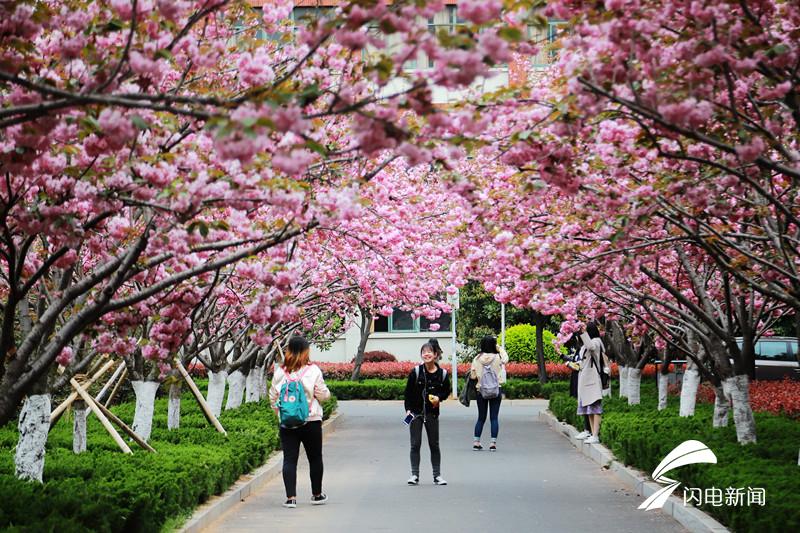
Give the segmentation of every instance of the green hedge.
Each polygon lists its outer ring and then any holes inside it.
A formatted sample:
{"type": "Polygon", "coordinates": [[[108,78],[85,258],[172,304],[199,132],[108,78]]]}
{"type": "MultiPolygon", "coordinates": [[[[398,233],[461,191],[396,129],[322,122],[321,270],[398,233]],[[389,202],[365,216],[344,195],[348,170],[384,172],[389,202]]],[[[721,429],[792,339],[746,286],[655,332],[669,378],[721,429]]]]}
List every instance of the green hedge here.
{"type": "MultiPolygon", "coordinates": [[[[651,384],[642,384],[642,405],[628,407],[626,400],[604,399],[604,413],[601,426],[601,441],[610,448],[618,459],[649,474],[674,447],[687,439],[695,439],[707,444],[717,457],[718,464],[689,465],[671,471],[666,475],[683,482],[685,486],[704,489],[714,487],[724,490],[728,487],[758,487],[766,490],[766,506],[701,506],[704,510],[735,531],[783,532],[800,530],[800,468],[797,464],[800,438],[800,424],[790,418],[755,412],[758,443],[741,447],[737,442],[732,417],[727,428],[712,428],[713,405],[697,404],[694,418],[678,417],[678,398],[670,397],[670,405],[664,411],[658,412],[656,388],[651,384]]],[[[550,397],[550,410],[561,420],[565,420],[576,427],[583,427],[576,413],[576,399],[560,393],[550,397]]]]}
{"type": "MultiPolygon", "coordinates": [[[[406,380],[400,379],[369,379],[361,381],[327,381],[327,385],[334,395],[341,400],[371,399],[376,400],[403,400],[406,380]]],[[[569,391],[569,382],[550,382],[543,386],[537,381],[511,378],[503,386],[505,398],[514,399],[541,397],[548,398],[552,392],[569,391]]],[[[459,391],[464,385],[464,379],[459,379],[459,391]]]]}
{"type": "MultiPolygon", "coordinates": [[[[228,433],[227,437],[215,431],[206,421],[193,399],[186,393],[182,400],[181,428],[170,432],[166,428],[167,399],[157,400],[150,443],[158,452],[154,454],[145,452],[131,443],[134,455],[124,455],[93,416],[88,423],[88,452],[76,456],[72,451],[72,419],[66,414],[51,431],[47,445],[43,484],[17,480],[14,476],[13,454],[19,435],[13,422],[0,429],[0,529],[8,531],[158,531],[168,519],[189,513],[212,495],[221,493],[242,475],[263,464],[271,452],[279,447],[276,418],[266,402],[244,404],[241,408],[223,412],[219,420],[228,433]]],[[[112,410],[124,420],[133,420],[134,404],[122,404],[112,410]]],[[[336,399],[323,405],[327,416],[335,409],[336,399]]]]}

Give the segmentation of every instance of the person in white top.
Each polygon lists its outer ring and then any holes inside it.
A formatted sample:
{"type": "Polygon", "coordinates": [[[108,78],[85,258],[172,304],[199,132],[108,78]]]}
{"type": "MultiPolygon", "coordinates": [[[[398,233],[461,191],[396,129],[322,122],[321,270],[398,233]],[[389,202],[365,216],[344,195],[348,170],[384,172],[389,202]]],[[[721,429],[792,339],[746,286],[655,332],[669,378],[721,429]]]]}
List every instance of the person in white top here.
{"type": "Polygon", "coordinates": [[[608,363],[605,357],[605,350],[598,327],[594,322],[590,322],[581,333],[581,338],[583,346],[579,354],[580,369],[578,378],[577,396],[578,400],[577,415],[588,415],[592,434],[586,438],[585,443],[599,443],[599,435],[602,412],[602,383],[601,372],[606,371],[608,363]]]}
{"type": "Polygon", "coordinates": [[[473,449],[477,451],[482,450],[481,437],[488,411],[490,422],[491,436],[490,451],[496,451],[499,428],[499,411],[502,398],[502,386],[506,380],[505,365],[509,360],[508,356],[503,348],[498,346],[496,337],[487,335],[482,338],[480,346],[480,353],[474,358],[471,366],[470,377],[476,381],[476,400],[478,407],[478,417],[474,430],[474,436],[473,449]],[[484,380],[484,372],[491,372],[491,376],[484,380]],[[483,383],[492,380],[491,386],[487,388],[488,383],[483,383]]]}
{"type": "Polygon", "coordinates": [[[305,424],[295,428],[280,427],[279,431],[283,456],[283,477],[287,498],[283,505],[290,508],[296,507],[296,475],[300,444],[304,446],[309,463],[312,489],[311,505],[321,505],[327,501],[327,496],[322,491],[323,465],[322,454],[322,426],[323,410],[320,402],[330,398],[330,392],[324,381],[323,375],[319,367],[309,362],[310,345],[306,339],[300,336],[294,336],[289,339],[283,364],[275,367],[269,395],[272,408],[278,415],[278,402],[282,385],[288,380],[298,380],[302,385],[308,405],[308,416],[305,424]]]}

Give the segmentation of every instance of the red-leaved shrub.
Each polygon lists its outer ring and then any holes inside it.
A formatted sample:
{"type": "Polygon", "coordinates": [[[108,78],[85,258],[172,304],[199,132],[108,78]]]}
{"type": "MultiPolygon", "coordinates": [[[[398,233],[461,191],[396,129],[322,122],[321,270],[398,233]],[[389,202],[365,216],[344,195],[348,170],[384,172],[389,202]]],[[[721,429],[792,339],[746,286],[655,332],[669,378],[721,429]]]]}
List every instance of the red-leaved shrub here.
{"type": "MultiPolygon", "coordinates": [[[[414,367],[421,363],[411,362],[364,362],[361,368],[361,378],[394,379],[405,379],[414,367]]],[[[328,363],[322,362],[317,364],[321,368],[326,379],[341,380],[346,380],[350,378],[353,368],[353,363],[328,363]]],[[[519,378],[538,378],[538,365],[529,363],[508,363],[506,367],[508,377],[519,378]]],[[[549,379],[569,379],[571,370],[563,364],[546,363],[546,369],[549,379]]],[[[470,370],[470,363],[460,363],[457,368],[459,377],[465,376],[470,370]]],[[[441,365],[450,371],[452,367],[444,360],[441,365]]]]}
{"type": "MultiPolygon", "coordinates": [[[[756,380],[751,382],[749,387],[750,401],[753,410],[759,412],[766,412],[774,414],[783,414],[795,418],[800,416],[800,382],[786,378],[781,381],[756,380]]],[[[698,388],[697,401],[704,403],[713,403],[715,399],[715,390],[709,383],[702,383],[698,388]]],[[[680,395],[680,383],[668,387],[668,393],[674,395],[680,395]]]]}
{"type": "MultiPolygon", "coordinates": [[[[377,350],[375,351],[369,351],[364,353],[363,362],[397,362],[396,357],[392,354],[388,352],[381,350],[377,350]]],[[[350,362],[354,363],[354,359],[350,362]]]]}

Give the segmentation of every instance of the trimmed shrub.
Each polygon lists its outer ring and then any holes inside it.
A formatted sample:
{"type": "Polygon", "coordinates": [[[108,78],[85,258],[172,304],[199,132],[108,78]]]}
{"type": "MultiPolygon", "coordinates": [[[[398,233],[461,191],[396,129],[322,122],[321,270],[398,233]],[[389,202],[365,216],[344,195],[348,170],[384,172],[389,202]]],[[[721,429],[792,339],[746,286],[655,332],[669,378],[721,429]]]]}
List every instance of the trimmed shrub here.
{"type": "MultiPolygon", "coordinates": [[[[360,381],[327,381],[328,387],[337,398],[343,400],[403,400],[406,383],[406,379],[371,379],[360,381]]],[[[503,385],[504,397],[511,399],[517,399],[541,397],[546,398],[555,392],[568,391],[570,385],[564,381],[548,383],[543,386],[537,381],[518,379],[510,379],[503,385]]],[[[462,377],[459,381],[459,392],[464,385],[464,380],[462,377]]]]}
{"type": "MultiPolygon", "coordinates": [[[[519,324],[506,329],[505,345],[510,361],[535,363],[537,361],[536,354],[536,327],[529,324],[519,324]]],[[[559,352],[553,344],[555,337],[550,331],[545,330],[543,334],[545,362],[556,363],[562,363],[560,353],[567,354],[564,348],[559,352]]]]}
{"type": "MultiPolygon", "coordinates": [[[[362,379],[404,379],[418,363],[408,362],[396,362],[394,363],[364,363],[361,368],[362,379]]],[[[323,372],[326,380],[349,380],[353,369],[353,363],[317,363],[323,372]]],[[[506,365],[507,374],[509,378],[538,378],[538,365],[530,363],[510,363],[506,365]]],[[[546,363],[546,370],[549,378],[556,380],[569,379],[572,371],[564,364],[546,363]]],[[[461,377],[470,371],[470,363],[460,363],[458,367],[458,373],[461,377]]],[[[612,375],[616,376],[616,365],[612,364],[612,375]]],[[[442,365],[450,371],[451,367],[449,363],[442,365]]]]}
{"type": "MultiPolygon", "coordinates": [[[[13,452],[18,436],[15,423],[0,427],[0,529],[20,531],[158,531],[167,519],[187,514],[212,495],[221,493],[242,475],[263,464],[271,452],[279,448],[277,421],[267,402],[247,403],[235,410],[223,411],[219,419],[229,435],[219,434],[208,424],[188,391],[182,399],[181,429],[167,431],[167,400],[157,400],[150,443],[159,453],[148,453],[132,445],[133,455],[122,454],[94,416],[88,420],[88,452],[77,455],[72,452],[72,425],[68,414],[51,430],[48,441],[43,484],[20,481],[14,475],[13,452]]],[[[132,420],[134,405],[128,402],[111,409],[124,420],[132,420]]],[[[327,417],[335,408],[336,399],[322,405],[327,417]]]]}
{"type": "MultiPolygon", "coordinates": [[[[374,351],[369,351],[364,353],[364,357],[363,362],[397,362],[396,357],[392,354],[388,352],[381,350],[374,351]]],[[[354,358],[351,362],[352,363],[356,362],[354,358]]]]}
{"type": "MultiPolygon", "coordinates": [[[[750,404],[755,412],[767,412],[778,415],[782,414],[795,419],[800,418],[800,381],[791,380],[788,377],[781,381],[753,380],[749,385],[750,404]]],[[[706,382],[700,384],[697,393],[697,401],[705,403],[715,403],[715,391],[712,385],[706,382]]],[[[677,383],[668,388],[670,395],[680,395],[681,384],[677,383]]]]}
{"type": "MultiPolygon", "coordinates": [[[[800,438],[800,424],[788,417],[755,412],[758,442],[745,446],[737,444],[734,423],[724,428],[712,428],[713,405],[698,403],[694,417],[678,417],[678,399],[671,398],[667,409],[658,412],[656,386],[652,383],[642,383],[642,404],[633,406],[618,398],[603,399],[604,412],[600,435],[604,444],[609,447],[620,461],[640,469],[649,474],[674,447],[688,439],[697,439],[708,445],[718,458],[718,464],[689,465],[670,471],[669,476],[682,482],[684,487],[711,488],[737,488],[758,487],[766,490],[766,505],[726,505],[718,506],[704,505],[700,507],[734,531],[800,531],[800,480],[797,463],[797,443],[800,438]]],[[[583,427],[576,412],[576,400],[567,394],[557,393],[550,398],[550,409],[558,418],[578,427],[583,427]]]]}

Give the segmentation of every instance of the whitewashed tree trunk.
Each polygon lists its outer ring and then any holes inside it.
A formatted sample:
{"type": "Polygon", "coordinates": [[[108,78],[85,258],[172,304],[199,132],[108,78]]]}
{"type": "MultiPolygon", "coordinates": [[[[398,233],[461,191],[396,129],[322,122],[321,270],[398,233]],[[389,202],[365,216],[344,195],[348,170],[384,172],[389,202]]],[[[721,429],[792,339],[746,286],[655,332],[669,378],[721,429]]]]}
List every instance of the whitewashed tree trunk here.
{"type": "Polygon", "coordinates": [[[258,402],[260,398],[260,392],[259,388],[260,384],[259,379],[259,372],[264,368],[255,367],[249,370],[251,371],[247,375],[245,389],[245,402],[248,403],[258,402]]]}
{"type": "Polygon", "coordinates": [[[242,403],[244,393],[246,377],[240,370],[236,370],[230,374],[227,379],[229,388],[228,389],[228,394],[225,408],[226,410],[238,408],[242,403]]]}
{"type": "Polygon", "coordinates": [[[627,382],[628,382],[626,390],[628,397],[628,405],[636,405],[640,404],[641,369],[632,367],[627,369],[627,382]]]}
{"type": "Polygon", "coordinates": [[[699,371],[695,368],[687,368],[683,376],[681,391],[680,402],[679,416],[684,417],[694,416],[697,391],[699,385],[700,377],[699,371]]]}
{"type": "Polygon", "coordinates": [[[259,398],[266,398],[268,395],[268,391],[269,383],[267,379],[266,370],[264,366],[256,367],[256,369],[258,372],[258,380],[259,398]]]}
{"type": "Polygon", "coordinates": [[[749,379],[747,375],[738,375],[733,377],[723,380],[722,384],[724,393],[732,402],[734,424],[735,424],[738,442],[741,444],[756,443],[756,431],[754,418],[749,398],[749,379]]]}
{"type": "Polygon", "coordinates": [[[665,409],[667,407],[668,393],[668,375],[663,374],[660,370],[657,374],[658,394],[658,411],[665,409]]]}
{"type": "Polygon", "coordinates": [[[725,395],[723,388],[721,387],[715,387],[715,400],[713,418],[713,427],[726,427],[728,424],[729,400],[725,395]]]}
{"type": "Polygon", "coordinates": [[[136,403],[133,423],[132,428],[135,433],[145,441],[149,440],[152,429],[152,422],[154,411],[155,396],[159,386],[159,382],[149,381],[138,381],[130,381],[136,398],[136,403]]]}
{"type": "Polygon", "coordinates": [[[49,393],[40,395],[30,395],[24,400],[18,423],[19,437],[15,455],[15,470],[17,478],[25,480],[34,480],[41,483],[45,457],[45,446],[48,434],[50,422],[51,402],[49,393]]]}
{"type": "Polygon", "coordinates": [[[209,379],[207,396],[206,400],[211,410],[215,417],[219,417],[222,407],[226,385],[227,371],[214,372],[210,371],[208,373],[209,379]]]}
{"type": "Polygon", "coordinates": [[[176,382],[171,384],[169,389],[168,410],[168,429],[171,430],[180,428],[181,404],[181,394],[182,386],[181,382],[176,382]]]}
{"type": "Polygon", "coordinates": [[[627,397],[627,393],[628,367],[620,365],[619,368],[619,382],[620,384],[619,397],[623,398],[627,397]]]}
{"type": "Polygon", "coordinates": [[[72,405],[73,417],[73,452],[77,454],[84,453],[87,449],[87,435],[86,431],[87,421],[87,407],[84,401],[80,400],[75,400],[72,405]]]}

